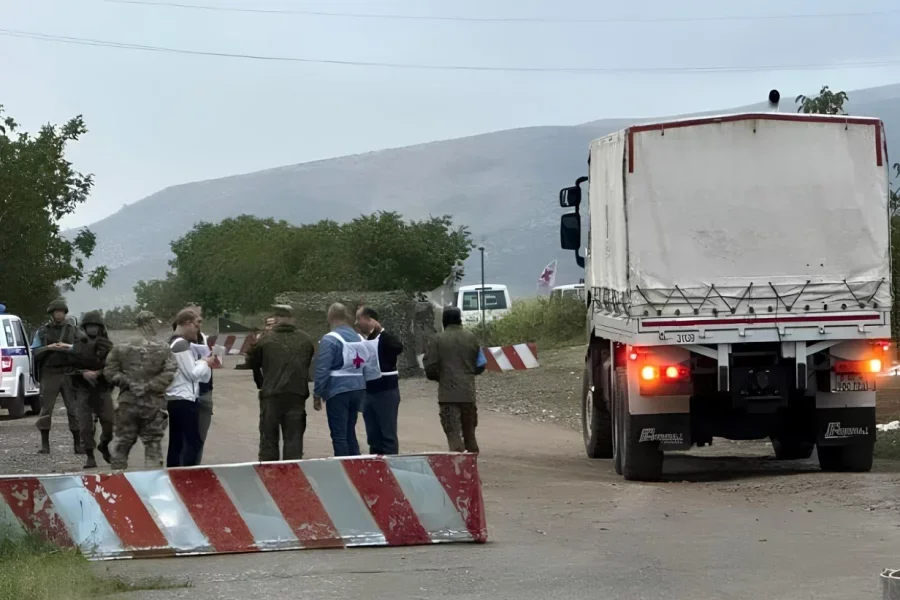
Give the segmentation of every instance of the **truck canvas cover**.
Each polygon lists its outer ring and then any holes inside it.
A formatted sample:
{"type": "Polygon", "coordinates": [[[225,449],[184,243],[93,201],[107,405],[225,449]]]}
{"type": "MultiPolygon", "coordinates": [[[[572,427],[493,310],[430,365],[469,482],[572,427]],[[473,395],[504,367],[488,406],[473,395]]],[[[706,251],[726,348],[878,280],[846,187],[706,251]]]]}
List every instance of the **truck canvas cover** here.
{"type": "Polygon", "coordinates": [[[765,113],[735,115],[637,126],[594,141],[590,151],[590,205],[589,266],[595,302],[606,312],[637,317],[656,316],[821,312],[888,311],[891,303],[888,170],[883,128],[880,120],[856,117],[765,113]]]}

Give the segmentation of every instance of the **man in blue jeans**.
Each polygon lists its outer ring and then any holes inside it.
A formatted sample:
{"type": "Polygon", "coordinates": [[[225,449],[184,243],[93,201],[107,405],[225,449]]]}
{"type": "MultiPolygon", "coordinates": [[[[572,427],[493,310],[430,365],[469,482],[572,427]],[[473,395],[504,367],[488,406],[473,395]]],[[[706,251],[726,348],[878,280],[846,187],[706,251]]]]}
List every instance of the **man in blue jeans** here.
{"type": "Polygon", "coordinates": [[[369,344],[351,326],[351,317],[344,304],[336,303],[329,307],[327,317],[331,330],[320,341],[315,363],[314,408],[319,411],[324,401],[335,456],[355,456],[361,454],[355,430],[358,416],[366,396],[366,378],[378,378],[377,355],[369,344]]]}

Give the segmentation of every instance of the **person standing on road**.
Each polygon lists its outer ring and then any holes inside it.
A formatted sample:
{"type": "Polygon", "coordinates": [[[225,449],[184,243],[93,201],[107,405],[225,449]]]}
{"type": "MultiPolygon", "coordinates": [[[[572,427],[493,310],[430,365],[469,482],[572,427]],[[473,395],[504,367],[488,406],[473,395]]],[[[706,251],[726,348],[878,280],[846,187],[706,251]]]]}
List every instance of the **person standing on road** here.
{"type": "Polygon", "coordinates": [[[109,445],[113,438],[114,410],[110,384],[103,375],[107,357],[113,346],[108,336],[101,311],[88,311],[83,317],[81,329],[83,335],[76,340],[72,347],[70,359],[72,368],[71,380],[77,406],[77,416],[80,428],[80,438],[84,446],[87,459],[84,468],[89,469],[98,467],[93,450],[97,449],[107,463],[111,462],[109,445]],[[101,428],[100,444],[96,445],[94,426],[95,416],[99,421],[101,428]]]}
{"type": "Polygon", "coordinates": [[[448,306],[442,313],[443,330],[430,342],[423,359],[426,377],[439,383],[438,393],[439,413],[441,424],[447,437],[450,452],[479,452],[475,434],[477,423],[476,390],[474,376],[483,372],[486,363],[477,339],[473,333],[463,328],[460,309],[448,306]]]}
{"type": "Polygon", "coordinates": [[[258,458],[260,462],[301,459],[303,455],[303,439],[307,424],[306,401],[309,396],[309,372],[315,349],[310,337],[295,326],[292,307],[278,304],[275,308],[275,323],[270,331],[265,333],[249,351],[246,360],[254,373],[261,372],[262,378],[259,394],[260,412],[259,423],[260,437],[258,458]],[[279,436],[283,437],[283,455],[279,450],[279,436]]]}
{"type": "Polygon", "coordinates": [[[377,364],[381,377],[366,382],[366,397],[363,408],[363,414],[370,454],[392,455],[399,453],[398,429],[398,414],[400,401],[399,374],[397,367],[398,357],[402,354],[404,347],[398,338],[384,329],[378,320],[378,314],[372,307],[362,306],[357,311],[357,327],[377,349],[377,364]]]}
{"type": "Polygon", "coordinates": [[[80,436],[80,429],[77,416],[77,405],[68,375],[70,358],[69,351],[75,341],[76,331],[67,321],[68,307],[61,299],[50,303],[47,310],[52,320],[37,331],[31,344],[35,361],[36,378],[39,382],[41,410],[35,425],[41,434],[41,446],[39,453],[50,454],[49,438],[52,422],[52,416],[58,396],[61,392],[66,410],[69,428],[73,438],[73,449],[75,454],[84,454],[84,449],[80,436]]]}
{"type": "Polygon", "coordinates": [[[334,303],[328,308],[327,319],[332,330],[321,339],[315,365],[314,408],[319,411],[324,401],[335,456],[357,456],[360,451],[355,429],[359,413],[365,399],[367,378],[377,377],[377,367],[373,370],[377,355],[355,330],[350,325],[350,315],[344,304],[334,303]]]}
{"type": "Polygon", "coordinates": [[[169,416],[169,442],[166,463],[167,468],[197,465],[202,445],[200,431],[199,383],[209,382],[211,375],[211,366],[216,359],[212,356],[197,359],[191,346],[193,340],[200,339],[201,318],[192,308],[181,309],[175,319],[176,327],[175,334],[170,341],[170,348],[177,366],[175,376],[166,391],[166,397],[169,416]]]}
{"type": "Polygon", "coordinates": [[[168,344],[156,340],[156,317],[148,311],[141,311],[138,315],[136,321],[142,336],[123,344],[114,345],[107,358],[103,373],[107,381],[120,389],[114,422],[114,437],[111,446],[112,469],[125,471],[131,449],[139,436],[145,448],[145,468],[159,468],[163,466],[161,444],[168,422],[165,394],[175,375],[177,368],[172,352],[168,344]]]}
{"type": "MultiPolygon", "coordinates": [[[[213,375],[211,370],[208,382],[199,382],[198,387],[198,410],[199,432],[201,441],[199,450],[197,454],[197,465],[202,462],[203,451],[211,424],[213,415],[213,375]]],[[[189,341],[196,344],[208,347],[208,340],[202,330],[198,329],[197,339],[189,341]]],[[[202,307],[195,305],[186,307],[195,311],[200,319],[200,324],[202,327],[202,307]]],[[[186,457],[182,455],[182,461],[186,457]]]]}

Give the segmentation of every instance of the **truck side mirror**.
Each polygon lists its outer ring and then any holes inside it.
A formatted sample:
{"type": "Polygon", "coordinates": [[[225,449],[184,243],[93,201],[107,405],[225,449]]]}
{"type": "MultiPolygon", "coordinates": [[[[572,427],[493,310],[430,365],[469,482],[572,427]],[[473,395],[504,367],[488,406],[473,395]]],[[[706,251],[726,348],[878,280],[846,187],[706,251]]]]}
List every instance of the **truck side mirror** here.
{"type": "Polygon", "coordinates": [[[560,240],[561,248],[565,250],[573,250],[577,252],[581,246],[581,221],[579,212],[563,214],[560,221],[560,240]]]}
{"type": "Polygon", "coordinates": [[[559,203],[562,208],[579,208],[581,201],[581,188],[577,184],[576,186],[568,187],[561,189],[559,193],[559,203]]]}

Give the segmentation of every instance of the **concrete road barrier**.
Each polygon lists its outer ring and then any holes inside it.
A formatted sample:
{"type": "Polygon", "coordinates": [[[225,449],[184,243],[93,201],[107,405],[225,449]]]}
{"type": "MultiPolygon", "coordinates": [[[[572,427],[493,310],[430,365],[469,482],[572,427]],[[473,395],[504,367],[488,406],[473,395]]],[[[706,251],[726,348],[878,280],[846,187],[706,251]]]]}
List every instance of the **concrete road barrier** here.
{"type": "Polygon", "coordinates": [[[152,470],[107,474],[0,477],[0,535],[17,536],[33,531],[62,546],[80,548],[91,560],[362,546],[395,546],[458,542],[485,542],[488,537],[476,454],[434,453],[388,457],[374,456],[152,470]]]}
{"type": "Polygon", "coordinates": [[[900,569],[887,569],[882,572],[881,576],[883,592],[883,600],[900,600],[900,569]]]}

